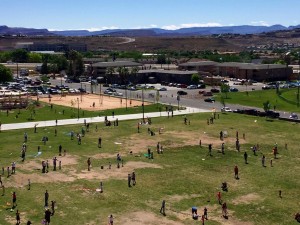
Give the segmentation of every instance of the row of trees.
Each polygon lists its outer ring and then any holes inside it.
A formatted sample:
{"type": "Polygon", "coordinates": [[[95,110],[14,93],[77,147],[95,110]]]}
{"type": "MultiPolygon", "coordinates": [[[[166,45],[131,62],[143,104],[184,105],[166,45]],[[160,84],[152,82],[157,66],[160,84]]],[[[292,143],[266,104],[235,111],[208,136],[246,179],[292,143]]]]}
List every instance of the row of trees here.
{"type": "MultiPolygon", "coordinates": [[[[136,76],[139,70],[139,68],[137,67],[132,67],[130,71],[129,68],[123,67],[113,68],[115,67],[108,67],[106,70],[106,74],[110,76],[108,77],[113,77],[113,75],[116,71],[119,75],[119,77],[122,84],[132,83],[136,83],[136,76]]],[[[111,82],[113,82],[112,80],[111,82]]]]}

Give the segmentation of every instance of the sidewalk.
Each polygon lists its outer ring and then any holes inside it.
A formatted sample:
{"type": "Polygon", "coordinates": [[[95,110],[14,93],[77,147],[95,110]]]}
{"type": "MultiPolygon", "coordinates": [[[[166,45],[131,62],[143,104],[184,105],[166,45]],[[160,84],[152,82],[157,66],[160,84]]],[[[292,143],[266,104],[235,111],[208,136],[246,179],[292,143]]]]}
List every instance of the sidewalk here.
{"type": "MultiPolygon", "coordinates": [[[[2,131],[9,130],[32,128],[36,125],[37,128],[42,127],[48,127],[55,126],[56,124],[55,120],[51,120],[49,121],[38,121],[30,122],[18,123],[6,124],[2,124],[1,129],[2,131]]],[[[86,123],[93,123],[104,122],[104,116],[102,117],[92,117],[86,118],[58,120],[57,125],[58,126],[77,124],[84,124],[84,120],[86,120],[86,123]]],[[[143,115],[144,114],[141,113],[137,114],[117,115],[113,117],[111,116],[106,117],[108,120],[113,121],[116,119],[120,120],[119,121],[139,119],[142,119],[143,115]]],[[[173,111],[173,116],[179,115],[183,115],[196,113],[203,112],[211,112],[211,110],[209,110],[201,109],[188,107],[184,110],[177,111],[177,110],[173,111]]],[[[150,117],[150,118],[161,117],[167,117],[168,113],[164,111],[165,112],[159,112],[145,113],[144,116],[145,118],[150,117]]],[[[171,113],[169,113],[169,116],[171,116],[171,113]]]]}

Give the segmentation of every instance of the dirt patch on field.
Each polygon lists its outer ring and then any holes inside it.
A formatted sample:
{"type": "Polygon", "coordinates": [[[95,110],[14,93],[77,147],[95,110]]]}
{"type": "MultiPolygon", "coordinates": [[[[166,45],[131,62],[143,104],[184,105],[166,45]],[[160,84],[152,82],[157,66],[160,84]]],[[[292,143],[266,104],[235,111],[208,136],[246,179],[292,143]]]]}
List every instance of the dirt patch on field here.
{"type": "Polygon", "coordinates": [[[26,174],[19,172],[15,173],[17,174],[11,176],[9,180],[7,180],[6,185],[8,187],[23,187],[27,185],[28,185],[28,179],[30,179],[32,185],[34,185],[34,183],[44,183],[63,182],[71,182],[75,180],[75,178],[59,172],[57,171],[51,171],[42,175],[41,171],[40,174],[26,174]]]}
{"type": "Polygon", "coordinates": [[[117,221],[119,223],[123,225],[158,225],[156,224],[165,225],[183,225],[183,223],[177,221],[173,221],[167,218],[162,216],[156,215],[154,213],[146,212],[133,212],[135,213],[130,213],[129,215],[121,217],[119,222],[117,221]]]}
{"type": "Polygon", "coordinates": [[[242,196],[239,197],[233,200],[232,203],[236,205],[241,204],[249,204],[253,202],[255,202],[261,200],[261,198],[258,194],[254,193],[252,193],[242,196]]]}
{"type": "Polygon", "coordinates": [[[156,164],[149,163],[143,162],[127,162],[122,168],[121,164],[119,169],[116,164],[112,164],[111,169],[108,168],[108,165],[105,165],[103,169],[102,169],[98,167],[92,168],[91,171],[83,170],[79,173],[75,172],[77,171],[73,171],[72,170],[71,175],[76,177],[80,179],[86,179],[90,180],[94,179],[101,180],[106,180],[110,178],[119,179],[127,179],[128,173],[132,173],[135,169],[146,168],[153,168],[162,169],[162,167],[156,164]]]}
{"type": "MultiPolygon", "coordinates": [[[[51,101],[49,101],[49,98],[40,98],[39,100],[43,102],[59,105],[65,106],[72,107],[77,109],[78,101],[79,99],[79,104],[81,109],[82,109],[90,111],[94,111],[110,109],[121,108],[125,108],[126,106],[126,101],[125,99],[109,96],[105,96],[101,95],[101,98],[99,95],[91,94],[80,95],[67,95],[66,96],[54,95],[51,96],[51,101]],[[82,97],[82,102],[81,100],[82,97]]],[[[127,107],[132,107],[141,106],[143,102],[135,100],[129,100],[128,98],[127,103],[127,107]]],[[[143,104],[148,105],[151,103],[146,102],[143,104]]]]}

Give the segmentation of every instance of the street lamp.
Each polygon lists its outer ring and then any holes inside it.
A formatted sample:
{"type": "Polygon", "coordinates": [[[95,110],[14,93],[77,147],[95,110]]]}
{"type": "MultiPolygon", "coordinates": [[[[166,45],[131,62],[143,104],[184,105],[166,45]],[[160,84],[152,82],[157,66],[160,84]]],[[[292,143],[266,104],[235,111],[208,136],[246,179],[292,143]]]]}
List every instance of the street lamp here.
{"type": "Polygon", "coordinates": [[[142,107],[143,119],[143,123],[144,121],[144,89],[142,86],[142,107]]]}
{"type": "Polygon", "coordinates": [[[125,92],[126,104],[126,111],[127,109],[127,90],[128,86],[126,84],[125,88],[125,92]]]}
{"type": "Polygon", "coordinates": [[[179,110],[179,105],[180,99],[180,95],[177,95],[178,107],[178,112],[179,110]]]}
{"type": "Polygon", "coordinates": [[[300,83],[299,85],[300,70],[300,52],[298,52],[298,67],[299,65],[298,69],[298,73],[297,84],[298,82],[297,89],[297,105],[299,108],[299,90],[300,86],[299,88],[300,83]]]}
{"type": "Polygon", "coordinates": [[[78,119],[79,121],[79,98],[77,96],[78,109],[77,107],[78,119]]]}

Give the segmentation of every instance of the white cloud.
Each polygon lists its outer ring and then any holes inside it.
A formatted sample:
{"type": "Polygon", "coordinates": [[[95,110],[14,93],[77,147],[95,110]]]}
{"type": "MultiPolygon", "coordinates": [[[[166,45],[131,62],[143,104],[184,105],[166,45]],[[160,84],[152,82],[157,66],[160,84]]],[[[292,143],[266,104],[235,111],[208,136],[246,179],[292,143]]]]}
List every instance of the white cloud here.
{"type": "Polygon", "coordinates": [[[219,23],[214,22],[211,22],[207,23],[191,23],[176,25],[167,25],[162,27],[163,29],[170,30],[174,30],[182,28],[199,27],[216,27],[223,26],[219,23]]]}
{"type": "Polygon", "coordinates": [[[250,22],[252,25],[259,26],[259,25],[264,26],[271,26],[265,21],[254,21],[250,22]]]}
{"type": "Polygon", "coordinates": [[[107,27],[105,26],[103,27],[97,27],[85,28],[69,29],[58,29],[52,28],[47,30],[52,31],[61,31],[76,30],[87,30],[91,32],[96,31],[98,31],[110,29],[119,29],[118,27],[114,26],[107,27]]]}

